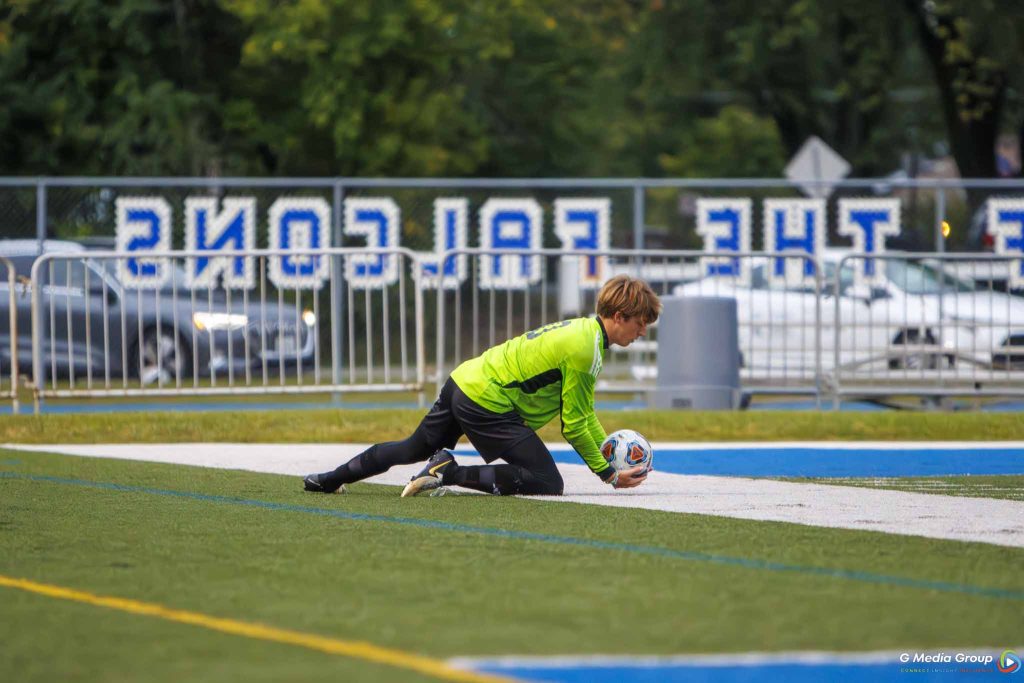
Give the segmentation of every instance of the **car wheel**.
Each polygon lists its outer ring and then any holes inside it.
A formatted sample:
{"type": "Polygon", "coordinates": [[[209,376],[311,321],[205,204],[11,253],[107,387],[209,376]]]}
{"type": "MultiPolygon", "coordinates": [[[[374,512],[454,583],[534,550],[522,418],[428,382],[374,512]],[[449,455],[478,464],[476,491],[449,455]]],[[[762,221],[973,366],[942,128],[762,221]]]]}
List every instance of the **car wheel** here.
{"type": "Polygon", "coordinates": [[[136,344],[133,359],[132,371],[143,386],[162,384],[173,384],[177,377],[187,378],[191,371],[191,356],[186,343],[170,329],[146,328],[141,339],[136,344]]]}
{"type": "Polygon", "coordinates": [[[899,331],[892,341],[892,350],[887,364],[890,369],[934,370],[940,367],[950,368],[954,365],[953,356],[946,354],[915,351],[900,351],[898,347],[903,346],[936,345],[936,338],[930,329],[924,328],[922,337],[922,330],[917,328],[911,328],[899,331]]]}

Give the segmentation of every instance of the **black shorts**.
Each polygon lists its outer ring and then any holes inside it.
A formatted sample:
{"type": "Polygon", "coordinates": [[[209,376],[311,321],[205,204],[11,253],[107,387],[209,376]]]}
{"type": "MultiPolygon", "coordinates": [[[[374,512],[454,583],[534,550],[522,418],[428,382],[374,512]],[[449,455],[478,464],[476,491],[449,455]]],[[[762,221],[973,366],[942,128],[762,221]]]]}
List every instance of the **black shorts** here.
{"type": "Polygon", "coordinates": [[[437,400],[422,421],[420,427],[424,431],[428,442],[440,448],[453,448],[464,433],[486,462],[490,463],[499,458],[503,458],[508,451],[521,442],[532,437],[536,438],[535,432],[527,426],[520,415],[514,411],[496,413],[481,407],[464,394],[450,376],[443,387],[437,400]]]}

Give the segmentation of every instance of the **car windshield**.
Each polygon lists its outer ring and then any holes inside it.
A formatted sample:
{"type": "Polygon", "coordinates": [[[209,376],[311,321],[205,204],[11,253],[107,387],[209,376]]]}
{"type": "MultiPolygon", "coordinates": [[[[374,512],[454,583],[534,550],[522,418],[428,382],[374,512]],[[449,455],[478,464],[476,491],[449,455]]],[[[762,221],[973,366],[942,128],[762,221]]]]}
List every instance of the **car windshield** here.
{"type": "MultiPolygon", "coordinates": [[[[100,270],[108,274],[108,283],[117,283],[117,261],[113,259],[96,258],[84,256],[72,259],[58,258],[52,259],[46,269],[50,272],[44,273],[44,277],[55,286],[66,286],[74,288],[84,288],[88,280],[89,290],[96,291],[103,289],[103,279],[100,274],[100,270]]],[[[169,276],[168,287],[172,281],[180,287],[185,281],[185,271],[177,261],[172,264],[173,273],[169,276]]]]}
{"type": "MultiPolygon", "coordinates": [[[[961,293],[974,291],[972,285],[934,267],[901,260],[885,260],[885,270],[887,279],[898,288],[908,294],[915,295],[937,295],[957,292],[961,293]]],[[[813,286],[794,286],[767,279],[765,265],[759,264],[751,268],[751,289],[783,290],[792,292],[811,293],[815,292],[813,286]]],[[[843,265],[840,281],[840,294],[845,294],[854,283],[853,260],[846,260],[843,265]]],[[[825,261],[823,287],[826,291],[830,291],[834,286],[837,263],[825,261]]]]}
{"type": "MultiPolygon", "coordinates": [[[[750,289],[761,290],[784,291],[798,293],[811,294],[815,294],[815,287],[812,280],[810,284],[805,283],[800,285],[788,284],[784,281],[779,279],[768,279],[768,264],[756,264],[751,269],[751,280],[750,289]]],[[[826,273],[831,277],[831,272],[826,269],[826,273]]],[[[828,280],[823,281],[823,285],[827,284],[828,280]]]]}
{"type": "Polygon", "coordinates": [[[886,260],[886,276],[894,285],[908,294],[917,295],[931,295],[970,292],[974,289],[971,285],[950,275],[934,267],[901,260],[886,260]]]}

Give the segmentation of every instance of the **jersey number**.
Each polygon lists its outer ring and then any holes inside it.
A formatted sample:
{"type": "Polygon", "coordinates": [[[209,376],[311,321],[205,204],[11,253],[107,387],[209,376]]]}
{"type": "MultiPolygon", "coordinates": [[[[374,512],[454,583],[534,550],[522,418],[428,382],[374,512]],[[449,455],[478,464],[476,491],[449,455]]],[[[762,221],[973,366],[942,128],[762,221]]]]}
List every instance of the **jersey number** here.
{"type": "Polygon", "coordinates": [[[530,332],[528,332],[526,336],[528,340],[536,339],[536,338],[549,331],[567,326],[572,322],[567,320],[568,321],[563,321],[549,324],[530,332]]]}

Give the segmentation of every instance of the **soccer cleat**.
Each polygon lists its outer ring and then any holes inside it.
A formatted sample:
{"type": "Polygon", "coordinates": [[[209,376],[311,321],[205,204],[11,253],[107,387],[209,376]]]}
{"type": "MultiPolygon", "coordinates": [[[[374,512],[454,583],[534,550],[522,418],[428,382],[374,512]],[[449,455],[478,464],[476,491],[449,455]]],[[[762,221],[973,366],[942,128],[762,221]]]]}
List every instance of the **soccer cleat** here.
{"type": "Polygon", "coordinates": [[[442,449],[433,454],[422,471],[413,477],[402,492],[401,497],[408,497],[417,495],[425,491],[430,491],[441,487],[443,470],[455,464],[454,456],[449,451],[442,449]]]}
{"type": "Polygon", "coordinates": [[[341,494],[346,493],[345,485],[341,485],[338,489],[331,491],[327,490],[324,486],[321,479],[322,475],[318,474],[309,474],[304,479],[304,490],[309,492],[330,493],[336,493],[341,494]]]}

